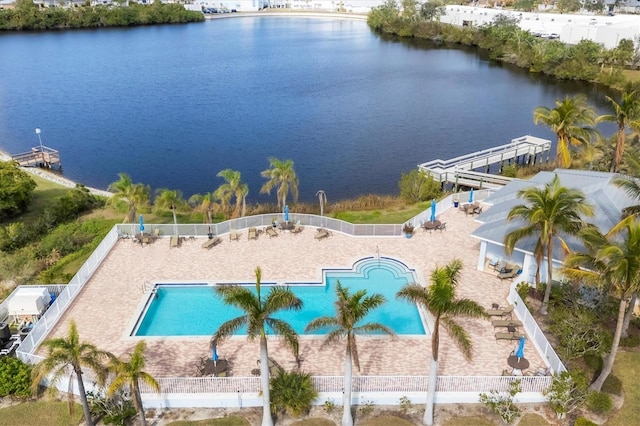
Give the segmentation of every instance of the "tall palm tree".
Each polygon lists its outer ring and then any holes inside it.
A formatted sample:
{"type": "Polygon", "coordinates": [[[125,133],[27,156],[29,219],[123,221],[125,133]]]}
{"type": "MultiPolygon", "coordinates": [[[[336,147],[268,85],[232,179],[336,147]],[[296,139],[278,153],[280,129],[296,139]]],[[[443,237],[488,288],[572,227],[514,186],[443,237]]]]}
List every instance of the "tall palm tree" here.
{"type": "Polygon", "coordinates": [[[538,263],[536,275],[538,275],[543,252],[547,260],[547,284],[540,313],[546,316],[552,283],[552,275],[554,242],[556,238],[567,254],[570,250],[560,234],[564,233],[575,235],[585,224],[581,216],[593,216],[593,207],[587,203],[584,193],[577,189],[570,189],[561,185],[558,174],[542,188],[534,187],[518,191],[517,196],[523,199],[524,203],[514,206],[508,214],[507,221],[518,220],[522,225],[505,236],[505,249],[508,254],[512,253],[517,243],[526,238],[537,238],[535,254],[538,263]]]}
{"type": "Polygon", "coordinates": [[[118,390],[124,387],[128,388],[131,392],[134,405],[139,414],[141,423],[144,426],[147,424],[140,392],[140,381],[144,382],[154,390],[160,394],[160,386],[153,376],[143,370],[145,366],[145,361],[144,352],[146,348],[146,341],[139,341],[136,345],[132,354],[130,354],[128,362],[114,357],[110,361],[110,371],[115,375],[107,389],[107,395],[112,395],[118,390]]]}
{"type": "Polygon", "coordinates": [[[177,218],[176,211],[178,210],[183,211],[188,206],[187,202],[183,199],[181,191],[177,190],[172,190],[165,188],[161,188],[156,191],[156,197],[154,201],[154,209],[157,211],[168,209],[172,211],[174,223],[174,234],[178,235],[177,226],[177,218]]]}
{"type": "Polygon", "coordinates": [[[222,177],[225,181],[214,193],[217,198],[223,201],[224,205],[229,208],[231,217],[244,216],[246,211],[246,197],[249,192],[248,185],[241,182],[241,172],[230,169],[224,169],[217,174],[218,177],[222,177]],[[235,202],[232,204],[230,199],[235,199],[235,202]]]}
{"type": "Polygon", "coordinates": [[[433,409],[438,366],[440,325],[443,325],[467,360],[472,360],[472,341],[468,334],[453,318],[458,317],[481,318],[489,317],[483,307],[474,301],[466,298],[456,299],[456,290],[463,265],[460,260],[455,259],[443,267],[437,267],[431,272],[429,288],[416,283],[407,284],[396,294],[397,298],[420,305],[430,312],[435,320],[431,338],[432,359],[430,365],[427,402],[423,420],[426,425],[433,425],[433,409]]]}
{"type": "Polygon", "coordinates": [[[580,233],[587,249],[587,252],[575,252],[570,254],[565,261],[565,271],[568,276],[581,279],[599,286],[607,285],[620,300],[615,332],[610,353],[606,357],[601,373],[595,381],[590,385],[591,390],[600,391],[602,386],[612,369],[619,346],[625,316],[632,294],[640,289],[640,221],[631,215],[623,220],[620,225],[615,227],[604,236],[595,226],[585,227],[580,233]]]}
{"type": "Polygon", "coordinates": [[[216,287],[216,291],[223,299],[226,304],[234,306],[244,311],[244,315],[227,321],[221,325],[212,337],[211,342],[219,342],[232,335],[242,327],[246,326],[247,338],[252,341],[259,337],[260,345],[260,361],[261,383],[263,398],[263,411],[262,426],[273,426],[270,408],[269,370],[267,339],[266,334],[266,325],[276,334],[281,335],[297,359],[298,355],[298,335],[288,323],[273,316],[280,311],[287,310],[300,310],[304,303],[288,288],[278,286],[271,288],[265,298],[261,293],[261,270],[259,266],[255,270],[256,279],[255,294],[248,287],[233,285],[225,285],[216,287]]]}
{"type": "Polygon", "coordinates": [[[273,188],[276,188],[278,206],[281,212],[286,204],[287,195],[290,191],[295,202],[298,197],[298,178],[294,169],[294,164],[292,160],[282,160],[273,157],[269,158],[270,168],[261,172],[262,177],[269,180],[264,184],[259,192],[269,194],[273,188]]]}
{"type": "Polygon", "coordinates": [[[626,131],[629,127],[636,132],[640,131],[640,100],[635,90],[622,92],[621,102],[619,103],[614,99],[608,96],[605,96],[609,104],[610,114],[605,115],[598,117],[599,121],[604,121],[615,122],[617,125],[617,138],[614,152],[611,163],[610,172],[619,172],[625,148],[626,137],[627,137],[626,131]]]}
{"type": "Polygon", "coordinates": [[[344,379],[343,408],[342,426],[349,426],[353,425],[351,410],[352,373],[352,360],[360,372],[360,365],[355,335],[365,333],[383,333],[394,336],[394,332],[383,324],[372,322],[363,324],[359,323],[366,317],[368,313],[385,303],[385,297],[379,294],[367,295],[366,290],[359,290],[352,294],[338,281],[336,287],[337,299],[335,303],[336,311],[336,317],[325,316],[314,319],[306,327],[305,331],[311,331],[326,327],[330,329],[321,347],[338,342],[344,337],[346,341],[345,368],[344,379]]]}
{"type": "Polygon", "coordinates": [[[213,223],[213,219],[212,214],[216,206],[213,195],[210,193],[206,193],[204,194],[195,194],[191,196],[188,200],[189,204],[193,206],[193,212],[202,214],[203,223],[207,223],[209,224],[213,223]]]}
{"type": "MultiPolygon", "coordinates": [[[[69,374],[68,367],[72,370],[69,379],[69,400],[71,409],[73,402],[72,381],[75,374],[86,424],[90,426],[94,425],[86,395],[83,378],[83,367],[89,368],[94,371],[99,383],[104,383],[107,374],[103,362],[112,355],[99,349],[90,343],[80,341],[75,321],[71,321],[66,338],[54,338],[45,340],[42,345],[47,351],[46,358],[34,367],[32,374],[32,387],[35,394],[41,381],[51,374],[51,382],[55,383],[69,374]]],[[[55,391],[55,386],[49,386],[50,391],[55,391]]]]}
{"type": "Polygon", "coordinates": [[[326,194],[324,190],[318,190],[316,194],[319,200],[320,210],[321,221],[324,214],[324,207],[327,203],[327,199],[326,194]]]}
{"type": "MultiPolygon", "coordinates": [[[[632,176],[617,176],[612,179],[612,183],[620,188],[630,197],[640,202],[640,161],[637,159],[627,155],[627,161],[630,167],[632,176]]],[[[622,209],[623,216],[640,215],[640,204],[636,204],[622,209]]]]}
{"type": "Polygon", "coordinates": [[[570,147],[576,147],[588,145],[593,137],[598,135],[594,127],[596,123],[596,114],[592,108],[587,104],[586,97],[580,95],[572,98],[567,96],[563,101],[555,100],[556,107],[552,109],[542,106],[535,109],[533,115],[533,119],[535,124],[541,123],[549,127],[557,136],[558,140],[557,144],[556,163],[558,167],[568,168],[571,164],[571,152],[570,147]]]}
{"type": "Polygon", "coordinates": [[[145,206],[150,201],[150,186],[141,184],[142,183],[133,184],[130,176],[125,173],[118,173],[119,180],[110,184],[107,190],[114,192],[114,196],[109,199],[112,202],[124,201],[128,205],[128,210],[123,222],[124,223],[134,223],[136,219],[136,210],[141,207],[145,206]]]}

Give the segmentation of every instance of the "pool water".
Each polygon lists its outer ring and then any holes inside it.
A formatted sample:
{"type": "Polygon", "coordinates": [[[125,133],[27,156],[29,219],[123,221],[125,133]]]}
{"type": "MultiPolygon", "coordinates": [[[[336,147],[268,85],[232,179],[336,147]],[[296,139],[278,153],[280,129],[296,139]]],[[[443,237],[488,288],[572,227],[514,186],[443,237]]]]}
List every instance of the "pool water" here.
{"type": "MultiPolygon", "coordinates": [[[[305,333],[304,329],[310,321],[321,316],[335,316],[335,290],[338,280],[345,287],[349,288],[351,294],[360,289],[366,289],[368,295],[376,293],[382,294],[386,300],[384,304],[371,312],[361,323],[376,322],[386,325],[399,335],[422,335],[426,333],[416,305],[395,299],[395,294],[402,286],[415,281],[414,274],[399,262],[389,259],[373,259],[369,258],[356,263],[352,270],[331,270],[324,273],[324,285],[307,285],[293,284],[288,286],[304,303],[301,311],[281,312],[274,316],[288,322],[298,334],[325,334],[327,330],[318,330],[313,333],[305,333]]],[[[133,334],[137,336],[211,336],[226,321],[244,314],[241,310],[224,304],[217,295],[214,287],[204,284],[159,284],[152,294],[146,310],[133,334]]],[[[269,286],[263,285],[261,289],[263,297],[270,291],[269,286]]],[[[241,329],[237,334],[246,334],[246,329],[241,329]]]]}

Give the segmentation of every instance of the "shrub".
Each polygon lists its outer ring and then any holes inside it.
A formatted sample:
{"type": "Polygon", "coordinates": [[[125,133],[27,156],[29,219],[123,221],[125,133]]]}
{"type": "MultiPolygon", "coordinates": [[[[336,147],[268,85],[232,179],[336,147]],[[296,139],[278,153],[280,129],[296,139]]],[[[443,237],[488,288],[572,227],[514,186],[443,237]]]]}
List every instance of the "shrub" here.
{"type": "Polygon", "coordinates": [[[326,399],[324,403],[324,409],[326,413],[330,413],[334,410],[336,406],[334,402],[330,399],[326,399]]]}
{"type": "Polygon", "coordinates": [[[480,402],[486,405],[491,411],[500,416],[500,417],[506,424],[510,424],[522,415],[521,411],[513,402],[514,396],[521,391],[520,380],[515,380],[510,383],[510,388],[508,392],[501,392],[493,390],[488,394],[484,393],[480,393],[480,402]]]}
{"type": "Polygon", "coordinates": [[[413,168],[409,173],[403,173],[399,183],[400,195],[402,199],[409,203],[415,203],[421,201],[426,201],[437,197],[442,192],[440,182],[435,181],[432,176],[413,168]]]}
{"type": "Polygon", "coordinates": [[[609,374],[602,387],[602,392],[619,396],[623,395],[622,394],[622,381],[618,377],[613,374],[609,374]]]}
{"type": "Polygon", "coordinates": [[[584,417],[578,417],[575,422],[574,425],[575,426],[598,426],[598,424],[593,422],[590,420],[584,417]]]}
{"type": "Polygon", "coordinates": [[[621,338],[620,341],[619,345],[622,347],[626,347],[631,348],[636,347],[640,345],[640,336],[638,335],[632,335],[632,336],[621,338]]]}
{"type": "Polygon", "coordinates": [[[359,410],[362,415],[362,416],[366,416],[372,413],[374,409],[374,403],[371,401],[366,401],[360,406],[359,410]]]}
{"type": "Polygon", "coordinates": [[[295,417],[299,417],[309,412],[312,402],[317,398],[318,393],[314,386],[311,376],[311,374],[297,371],[288,372],[283,369],[279,369],[277,374],[270,380],[271,396],[271,411],[275,414],[280,411],[285,412],[295,417]]]}
{"type": "Polygon", "coordinates": [[[527,298],[529,292],[530,286],[528,283],[524,281],[516,285],[516,290],[521,299],[526,302],[526,298],[527,298]]]}
{"type": "Polygon", "coordinates": [[[503,176],[507,177],[516,178],[518,173],[518,168],[517,164],[513,164],[504,166],[500,174],[503,176]]]}
{"type": "Polygon", "coordinates": [[[413,405],[411,401],[408,397],[404,396],[402,397],[401,397],[399,401],[401,409],[404,413],[405,413],[413,407],[413,405]]]}
{"type": "Polygon", "coordinates": [[[92,413],[103,420],[104,424],[109,425],[111,424],[119,426],[124,426],[129,424],[129,420],[133,418],[136,414],[136,410],[129,396],[121,391],[116,392],[113,396],[108,398],[104,396],[104,392],[97,392],[89,391],[87,394],[87,399],[92,413]]]}
{"type": "Polygon", "coordinates": [[[568,360],[578,358],[588,354],[592,354],[600,356],[610,348],[611,340],[610,333],[600,325],[598,316],[592,311],[579,305],[571,307],[560,304],[555,307],[550,316],[551,323],[549,328],[552,333],[559,337],[560,346],[560,351],[568,360]]]}
{"type": "Polygon", "coordinates": [[[575,372],[575,373],[564,372],[554,377],[552,383],[545,393],[548,398],[550,406],[560,419],[577,408],[585,401],[587,392],[587,385],[583,374],[575,372]]]}
{"type": "Polygon", "coordinates": [[[31,396],[31,373],[32,367],[16,358],[5,356],[0,358],[0,397],[11,396],[21,398],[26,398],[31,396]]]}
{"type": "Polygon", "coordinates": [[[597,414],[603,414],[609,412],[613,408],[613,404],[611,398],[608,394],[601,392],[592,392],[588,395],[586,403],[589,409],[593,412],[597,414]]]}

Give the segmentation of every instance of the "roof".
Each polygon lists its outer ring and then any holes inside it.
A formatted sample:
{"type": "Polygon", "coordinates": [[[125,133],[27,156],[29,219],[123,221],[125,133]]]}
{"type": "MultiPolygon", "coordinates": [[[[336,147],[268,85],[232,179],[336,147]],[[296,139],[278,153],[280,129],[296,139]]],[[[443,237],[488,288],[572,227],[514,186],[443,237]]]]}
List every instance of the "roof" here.
{"type": "MultiPolygon", "coordinates": [[[[522,203],[522,199],[517,196],[518,191],[535,186],[540,188],[552,180],[556,173],[564,187],[581,189],[594,208],[594,216],[584,218],[586,222],[594,224],[604,233],[608,232],[620,219],[622,209],[639,202],[631,198],[622,190],[611,183],[611,179],[617,175],[612,173],[581,170],[556,169],[552,172],[540,172],[527,181],[521,180],[514,180],[487,198],[484,202],[493,206],[476,218],[482,225],[473,232],[472,236],[481,240],[500,245],[504,245],[505,236],[512,231],[523,225],[521,221],[515,220],[508,223],[506,219],[510,210],[515,206],[522,203]]],[[[515,250],[532,253],[537,239],[533,238],[525,238],[516,244],[515,250]]],[[[582,250],[583,246],[579,240],[573,236],[560,234],[571,250],[582,250]]],[[[562,260],[561,249],[557,240],[553,252],[559,254],[557,260],[562,260]]]]}

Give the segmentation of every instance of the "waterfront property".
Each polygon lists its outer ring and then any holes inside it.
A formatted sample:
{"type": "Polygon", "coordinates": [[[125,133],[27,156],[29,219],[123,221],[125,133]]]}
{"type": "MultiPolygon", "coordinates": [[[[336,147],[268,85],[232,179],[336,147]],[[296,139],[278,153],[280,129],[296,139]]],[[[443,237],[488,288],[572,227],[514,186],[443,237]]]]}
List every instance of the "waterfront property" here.
{"type": "MultiPolygon", "coordinates": [[[[208,250],[201,246],[207,235],[207,225],[179,225],[179,234],[186,236],[178,248],[171,248],[165,235],[173,234],[173,225],[145,225],[150,230],[161,229],[161,237],[154,243],[142,245],[126,235],[138,225],[116,225],[19,347],[17,356],[36,363],[41,358],[36,346],[45,338],[63,335],[72,319],[76,321],[81,337],[119,356],[131,351],[140,338],[130,335],[155,283],[216,283],[225,282],[252,283],[254,267],[261,266],[263,281],[272,283],[315,282],[322,280],[322,269],[349,269],[362,258],[390,257],[415,270],[415,280],[425,285],[432,269],[459,257],[464,263],[458,296],[471,298],[487,308],[514,305],[514,318],[523,323],[517,331],[527,336],[527,357],[532,367],[549,366],[555,371],[564,371],[563,366],[515,292],[513,283],[498,280],[494,273],[477,272],[476,267],[479,243],[469,235],[478,226],[473,217],[451,207],[452,197],[438,202],[438,219],[447,223],[446,230],[431,233],[420,230],[410,240],[401,236],[401,225],[355,225],[324,217],[291,214],[304,225],[301,233],[280,231],[277,238],[248,238],[248,228],[270,226],[274,215],[252,216],[214,225],[219,236],[232,228],[238,229],[238,242],[223,238],[223,242],[208,250]],[[332,237],[315,240],[315,230],[321,223],[332,230],[332,237]]],[[[152,392],[144,394],[147,407],[192,406],[243,406],[260,405],[259,379],[252,376],[259,350],[257,342],[248,342],[244,336],[236,336],[218,344],[218,354],[230,362],[230,378],[195,377],[195,362],[209,354],[209,336],[147,336],[147,370],[159,379],[163,393],[159,396],[152,392]]],[[[392,339],[363,335],[358,344],[362,371],[354,380],[354,400],[365,398],[381,404],[395,404],[402,395],[417,403],[424,401],[429,368],[430,336],[407,335],[392,339]]],[[[473,361],[467,362],[446,333],[441,336],[437,402],[477,402],[478,393],[507,388],[512,377],[501,377],[516,342],[497,339],[495,326],[489,320],[459,319],[473,339],[473,361]]],[[[300,367],[313,375],[321,396],[320,401],[341,396],[344,348],[340,345],[320,350],[322,336],[302,336],[300,344],[300,367]]],[[[550,377],[523,377],[522,401],[544,401],[542,392],[550,383],[550,377]]],[[[296,368],[298,364],[279,338],[272,338],[269,345],[270,355],[286,369],[296,368]]],[[[486,191],[476,191],[476,199],[481,200],[487,195],[486,191]]],[[[413,220],[419,224],[426,212],[413,220]]]]}

